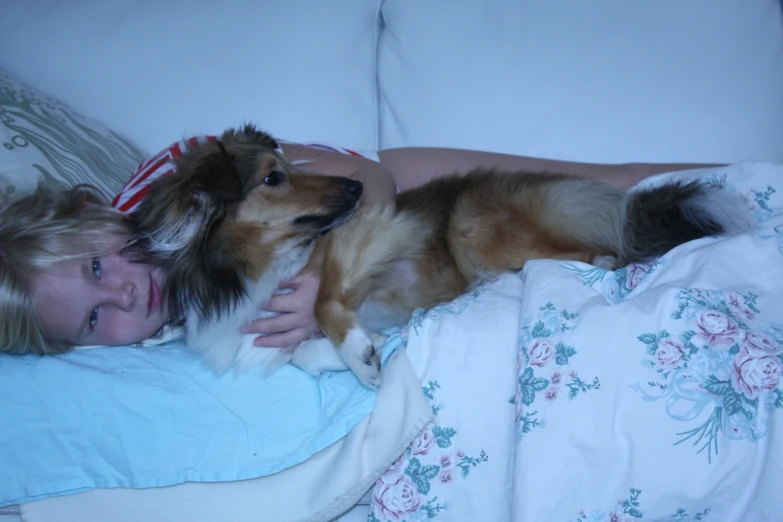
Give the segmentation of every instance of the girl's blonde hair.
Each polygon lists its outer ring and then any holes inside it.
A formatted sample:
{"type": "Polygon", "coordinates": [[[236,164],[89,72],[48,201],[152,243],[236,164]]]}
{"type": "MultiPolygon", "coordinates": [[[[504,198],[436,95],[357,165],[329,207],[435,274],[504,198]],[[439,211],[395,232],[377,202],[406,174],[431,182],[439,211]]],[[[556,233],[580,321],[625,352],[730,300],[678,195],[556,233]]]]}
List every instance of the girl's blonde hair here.
{"type": "Polygon", "coordinates": [[[40,355],[62,353],[69,350],[71,346],[49,340],[44,333],[37,313],[32,284],[36,273],[50,269],[58,262],[71,259],[82,259],[110,254],[119,250],[125,245],[132,231],[132,225],[125,215],[108,205],[95,188],[85,185],[80,185],[68,190],[56,190],[40,185],[36,191],[0,210],[0,352],[19,354],[35,353],[40,355]]]}

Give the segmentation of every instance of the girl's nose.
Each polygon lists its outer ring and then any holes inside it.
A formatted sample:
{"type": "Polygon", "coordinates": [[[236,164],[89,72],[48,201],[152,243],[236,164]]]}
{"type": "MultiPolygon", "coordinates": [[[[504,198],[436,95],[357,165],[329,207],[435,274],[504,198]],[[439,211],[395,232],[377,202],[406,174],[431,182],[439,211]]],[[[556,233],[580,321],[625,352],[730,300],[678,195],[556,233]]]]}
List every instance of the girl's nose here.
{"type": "Polygon", "coordinates": [[[138,292],[135,284],[129,281],[125,281],[118,286],[113,294],[113,298],[114,304],[125,311],[131,311],[135,305],[138,292]]]}

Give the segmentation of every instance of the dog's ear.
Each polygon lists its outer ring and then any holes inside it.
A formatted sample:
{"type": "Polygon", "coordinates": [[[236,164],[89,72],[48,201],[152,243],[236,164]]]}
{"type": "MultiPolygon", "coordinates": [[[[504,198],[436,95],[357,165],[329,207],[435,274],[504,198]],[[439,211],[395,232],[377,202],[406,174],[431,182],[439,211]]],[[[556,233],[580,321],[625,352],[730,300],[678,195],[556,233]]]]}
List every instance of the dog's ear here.
{"type": "Polygon", "coordinates": [[[215,146],[219,148],[219,153],[208,154],[201,159],[195,167],[197,171],[191,186],[191,192],[201,198],[205,197],[216,200],[221,203],[233,203],[241,200],[243,193],[242,185],[234,158],[228,153],[221,142],[216,142],[215,146]]]}
{"type": "Polygon", "coordinates": [[[265,132],[258,130],[256,126],[252,124],[245,124],[244,126],[234,129],[228,129],[223,135],[223,140],[232,140],[237,143],[250,143],[275,150],[279,149],[279,144],[271,135],[265,132]]]}
{"type": "Polygon", "coordinates": [[[242,298],[246,297],[247,293],[244,277],[246,267],[240,256],[235,252],[224,248],[219,239],[211,235],[202,245],[200,249],[195,253],[177,258],[170,266],[164,290],[169,297],[171,310],[183,311],[189,308],[193,309],[200,325],[205,321],[220,319],[224,315],[233,311],[242,298]]]}
{"type": "Polygon", "coordinates": [[[225,151],[222,144],[210,143],[191,148],[176,162],[177,174],[162,177],[151,184],[148,194],[142,201],[133,218],[138,230],[132,237],[140,252],[146,250],[155,263],[171,270],[170,264],[186,255],[195,255],[203,246],[218,223],[226,217],[230,203],[241,201],[243,187],[232,156],[225,151]]]}

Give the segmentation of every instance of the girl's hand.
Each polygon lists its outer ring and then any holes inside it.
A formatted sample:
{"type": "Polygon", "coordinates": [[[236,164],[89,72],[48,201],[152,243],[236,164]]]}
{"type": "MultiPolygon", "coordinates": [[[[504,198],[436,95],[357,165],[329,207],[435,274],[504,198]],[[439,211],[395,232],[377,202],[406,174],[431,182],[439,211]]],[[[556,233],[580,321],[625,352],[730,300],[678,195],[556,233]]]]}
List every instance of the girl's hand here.
{"type": "Polygon", "coordinates": [[[257,319],[245,327],[244,333],[253,333],[264,334],[256,338],[254,342],[255,346],[289,348],[293,348],[306,339],[323,336],[314,316],[314,306],[321,279],[314,272],[300,272],[296,277],[280,285],[279,289],[292,289],[290,293],[274,295],[267,303],[265,310],[279,313],[274,317],[257,319]]]}

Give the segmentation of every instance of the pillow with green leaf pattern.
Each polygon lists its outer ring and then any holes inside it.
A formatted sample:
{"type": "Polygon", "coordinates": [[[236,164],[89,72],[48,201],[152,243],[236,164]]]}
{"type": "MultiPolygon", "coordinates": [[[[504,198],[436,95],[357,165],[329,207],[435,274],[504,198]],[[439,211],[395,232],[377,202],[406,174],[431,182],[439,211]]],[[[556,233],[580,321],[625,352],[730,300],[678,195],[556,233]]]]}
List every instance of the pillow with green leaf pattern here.
{"type": "Polygon", "coordinates": [[[85,117],[64,103],[25,83],[0,67],[0,207],[33,189],[42,181],[57,187],[67,187],[86,182],[99,189],[109,200],[116,194],[147,155],[127,138],[118,134],[99,122],[85,117]]]}

